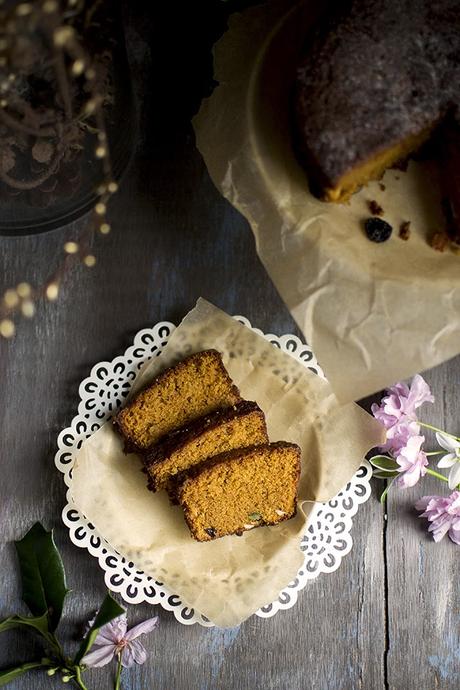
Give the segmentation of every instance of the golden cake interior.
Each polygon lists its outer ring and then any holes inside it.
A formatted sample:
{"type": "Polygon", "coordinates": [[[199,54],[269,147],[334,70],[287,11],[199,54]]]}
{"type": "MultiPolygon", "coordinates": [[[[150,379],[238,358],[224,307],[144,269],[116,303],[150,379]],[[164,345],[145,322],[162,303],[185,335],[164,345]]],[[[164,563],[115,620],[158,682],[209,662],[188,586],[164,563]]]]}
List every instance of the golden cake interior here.
{"type": "Polygon", "coordinates": [[[238,390],[230,378],[222,363],[221,356],[217,351],[209,350],[191,356],[168,370],[136,397],[134,401],[122,410],[117,417],[116,422],[122,434],[134,447],[144,450],[159,440],[162,436],[192,420],[218,409],[230,406],[241,400],[238,390]]]}
{"type": "Polygon", "coordinates": [[[157,490],[163,489],[174,476],[207,459],[229,450],[268,442],[268,438],[264,416],[260,410],[254,410],[244,415],[225,420],[220,424],[206,428],[197,437],[193,437],[188,441],[181,444],[163,459],[148,465],[147,470],[150,480],[150,488],[157,490]]]}
{"type": "Polygon", "coordinates": [[[207,541],[217,537],[232,534],[239,534],[248,529],[262,525],[273,525],[290,518],[295,514],[296,504],[297,484],[300,473],[300,449],[295,444],[281,443],[266,444],[247,449],[239,449],[220,456],[193,476],[186,478],[179,490],[179,501],[184,510],[185,517],[194,538],[200,541],[207,541]]]}
{"type": "Polygon", "coordinates": [[[342,203],[348,201],[350,197],[362,187],[372,180],[380,179],[386,170],[396,163],[405,159],[411,154],[417,151],[429,138],[433,131],[432,126],[395,144],[376,153],[361,164],[349,170],[331,187],[324,187],[321,196],[322,200],[330,202],[342,203]]]}

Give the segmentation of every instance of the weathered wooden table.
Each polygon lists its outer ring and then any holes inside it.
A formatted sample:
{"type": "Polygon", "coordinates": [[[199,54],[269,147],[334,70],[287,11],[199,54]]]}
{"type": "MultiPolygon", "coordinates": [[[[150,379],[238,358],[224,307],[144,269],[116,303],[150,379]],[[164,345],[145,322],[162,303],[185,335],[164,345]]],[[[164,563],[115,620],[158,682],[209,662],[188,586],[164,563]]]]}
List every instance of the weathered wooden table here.
{"type": "MultiPolygon", "coordinates": [[[[299,332],[258,259],[250,230],[245,220],[218,195],[195,148],[189,119],[211,86],[210,46],[224,26],[226,6],[210,0],[179,7],[174,2],[151,16],[138,6],[129,8],[127,32],[140,108],[140,138],[132,164],[110,210],[114,233],[94,243],[98,261],[96,269],[78,268],[67,280],[57,303],[41,305],[34,320],[21,322],[15,340],[0,343],[0,561],[1,565],[0,616],[20,610],[20,590],[12,540],[20,538],[36,519],[54,528],[72,587],[62,627],[70,647],[79,628],[99,604],[105,591],[102,573],[94,558],[71,544],[60,518],[65,493],[63,481],[53,464],[56,436],[75,414],[78,384],[95,363],[123,352],[139,329],[162,319],[178,322],[201,294],[230,313],[243,313],[259,328],[277,333],[299,332]]],[[[412,509],[417,496],[439,490],[436,481],[390,494],[386,514],[377,497],[383,486],[376,484],[374,496],[360,509],[353,528],[354,547],[337,572],[313,580],[300,595],[296,606],[265,621],[254,616],[236,629],[226,630],[180,626],[171,614],[157,608],[162,627],[148,638],[149,662],[126,673],[123,688],[135,690],[378,690],[391,687],[397,690],[459,690],[460,678],[459,550],[448,539],[435,545],[412,509]]],[[[42,280],[57,261],[64,240],[74,236],[79,224],[35,238],[0,238],[0,290],[26,280],[34,283],[42,280]]],[[[426,374],[438,402],[427,409],[425,419],[459,434],[459,403],[460,357],[426,374]]],[[[35,642],[9,631],[0,638],[0,666],[29,657],[35,642]]],[[[58,682],[38,672],[11,683],[13,689],[58,687],[58,682]]],[[[105,668],[88,674],[89,688],[112,688],[105,668]]],[[[150,606],[140,605],[130,610],[130,619],[138,621],[153,614],[150,606]]]]}

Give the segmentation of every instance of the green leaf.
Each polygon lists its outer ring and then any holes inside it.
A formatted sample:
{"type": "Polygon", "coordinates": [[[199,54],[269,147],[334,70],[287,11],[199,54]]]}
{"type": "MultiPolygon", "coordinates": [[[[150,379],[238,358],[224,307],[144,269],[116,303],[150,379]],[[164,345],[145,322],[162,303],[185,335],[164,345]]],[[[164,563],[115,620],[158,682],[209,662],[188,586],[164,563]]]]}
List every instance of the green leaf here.
{"type": "Polygon", "coordinates": [[[383,479],[385,480],[393,477],[397,477],[400,473],[396,471],[391,472],[387,471],[374,470],[373,475],[374,478],[383,479]]]}
{"type": "Polygon", "coordinates": [[[8,617],[0,622],[0,632],[15,628],[27,627],[31,628],[48,638],[49,633],[48,624],[48,619],[47,612],[41,616],[35,617],[25,617],[17,615],[8,617]]]}
{"type": "Polygon", "coordinates": [[[41,524],[37,522],[21,540],[15,543],[21,570],[23,592],[22,597],[34,616],[40,616],[46,612],[48,616],[50,629],[55,630],[61,617],[64,600],[67,592],[65,573],[62,560],[54,542],[52,533],[45,530],[41,524]]]}
{"type": "Polygon", "coordinates": [[[388,456],[383,455],[379,455],[373,457],[369,460],[372,465],[382,471],[387,472],[391,472],[398,469],[399,467],[398,463],[392,458],[388,456]]]}
{"type": "Polygon", "coordinates": [[[41,662],[29,662],[8,669],[0,670],[0,687],[3,686],[32,669],[37,668],[42,666],[41,662]]]}
{"type": "Polygon", "coordinates": [[[262,519],[262,517],[260,513],[255,512],[248,515],[249,520],[254,521],[258,521],[262,519]]]}
{"type": "Polygon", "coordinates": [[[75,664],[79,664],[81,660],[90,650],[97,636],[99,629],[115,618],[126,612],[125,609],[120,606],[112,597],[108,592],[102,604],[91,628],[81,644],[74,661],[75,664]]]}

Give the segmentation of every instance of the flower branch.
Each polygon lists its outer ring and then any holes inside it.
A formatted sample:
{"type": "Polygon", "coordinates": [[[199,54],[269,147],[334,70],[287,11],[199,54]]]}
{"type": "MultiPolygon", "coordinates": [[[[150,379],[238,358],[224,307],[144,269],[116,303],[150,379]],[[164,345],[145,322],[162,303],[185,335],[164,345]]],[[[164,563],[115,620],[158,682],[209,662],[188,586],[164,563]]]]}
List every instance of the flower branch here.
{"type": "Polygon", "coordinates": [[[104,666],[116,657],[118,662],[114,690],[120,690],[122,668],[144,663],[147,657],[146,650],[138,638],[154,630],[158,624],[158,617],[154,617],[128,630],[126,612],[108,593],[98,612],[88,625],[86,633],[74,657],[66,655],[55,633],[61,618],[65,599],[68,592],[63,564],[51,533],[44,530],[41,524],[36,523],[16,545],[23,585],[23,599],[31,612],[31,616],[11,616],[0,622],[0,633],[13,628],[35,632],[42,641],[46,655],[39,659],[0,670],[0,686],[5,685],[33,669],[44,669],[49,677],[60,675],[63,683],[72,683],[82,690],[89,690],[82,677],[87,668],[104,666]]]}
{"type": "Polygon", "coordinates": [[[390,480],[381,497],[382,502],[386,500],[387,493],[393,485],[401,488],[414,487],[425,475],[429,475],[447,484],[453,492],[450,496],[425,496],[416,503],[417,510],[423,510],[421,517],[427,518],[430,523],[429,531],[433,533],[433,538],[438,541],[447,534],[454,543],[460,545],[460,438],[439,428],[419,420],[416,412],[425,402],[434,403],[434,398],[427,384],[421,376],[416,375],[410,387],[401,381],[388,389],[380,404],[372,405],[372,412],[376,419],[386,428],[386,440],[381,449],[387,454],[374,456],[370,461],[374,468],[374,477],[390,480]],[[421,432],[423,427],[434,431],[440,449],[427,452],[423,449],[426,438],[421,432]],[[437,463],[437,469],[449,468],[449,475],[445,476],[428,465],[435,456],[442,456],[437,463]]]}

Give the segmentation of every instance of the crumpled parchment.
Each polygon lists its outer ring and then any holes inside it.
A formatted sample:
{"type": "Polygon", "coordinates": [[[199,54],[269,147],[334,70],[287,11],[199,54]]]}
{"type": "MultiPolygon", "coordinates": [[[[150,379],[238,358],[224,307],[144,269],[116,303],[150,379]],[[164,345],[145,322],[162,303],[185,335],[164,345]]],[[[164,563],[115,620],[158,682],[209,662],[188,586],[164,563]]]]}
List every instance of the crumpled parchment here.
{"type": "Polygon", "coordinates": [[[460,258],[449,251],[440,254],[428,245],[427,238],[444,227],[438,171],[434,163],[410,162],[407,172],[388,170],[382,180],[385,190],[375,181],[355,195],[349,204],[327,204],[310,195],[305,172],[297,162],[292,146],[289,109],[296,66],[320,3],[304,2],[293,8],[290,0],[275,0],[232,16],[228,31],[215,47],[215,77],[219,84],[210,98],[204,101],[194,123],[197,144],[213,180],[224,196],[247,218],[254,233],[258,254],[290,311],[315,352],[337,396],[343,401],[357,400],[399,380],[436,365],[460,352],[460,258]],[[367,204],[374,199],[383,207],[386,220],[395,228],[391,240],[381,244],[372,243],[364,236],[363,221],[371,215],[367,204]],[[411,221],[411,236],[407,242],[398,237],[398,229],[404,221],[411,221]]]}
{"type": "Polygon", "coordinates": [[[73,471],[70,493],[77,507],[115,549],[142,570],[163,582],[185,602],[221,626],[235,626],[271,600],[296,576],[303,559],[299,543],[314,500],[326,501],[333,497],[354,474],[367,451],[383,442],[382,429],[375,419],[354,404],[339,404],[329,384],[291,356],[281,351],[265,339],[201,298],[171,336],[161,356],[150,361],[140,372],[134,384],[135,391],[144,385],[161,370],[194,352],[213,347],[222,353],[225,365],[245,399],[256,400],[265,412],[270,439],[291,441],[299,444],[302,450],[302,470],[299,488],[299,505],[296,517],[275,527],[263,527],[244,533],[242,537],[232,536],[205,543],[195,542],[191,537],[180,508],[169,504],[166,492],[152,493],[147,489],[141,461],[136,455],[124,455],[120,438],[109,421],[86,441],[78,453],[73,471]]]}

